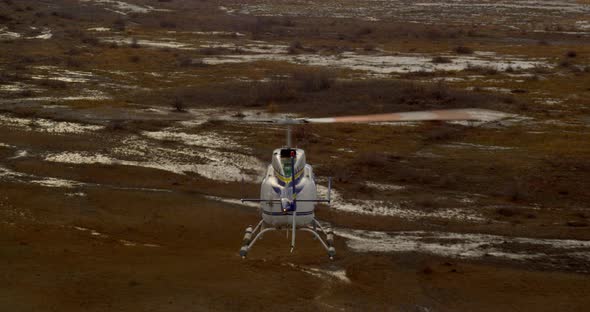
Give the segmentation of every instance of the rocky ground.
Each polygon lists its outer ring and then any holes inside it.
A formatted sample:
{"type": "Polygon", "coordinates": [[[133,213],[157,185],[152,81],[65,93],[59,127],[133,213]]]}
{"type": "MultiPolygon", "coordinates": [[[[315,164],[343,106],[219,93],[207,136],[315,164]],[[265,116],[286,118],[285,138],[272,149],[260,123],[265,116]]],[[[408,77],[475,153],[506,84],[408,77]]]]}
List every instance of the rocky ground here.
{"type": "Polygon", "coordinates": [[[309,1],[65,0],[47,2],[0,0],[0,234],[0,307],[13,311],[106,311],[266,310],[515,311],[583,311],[588,304],[590,245],[589,217],[590,93],[590,5],[585,1],[309,1]],[[510,118],[495,123],[385,123],[366,125],[310,125],[294,128],[295,144],[305,149],[325,194],[328,176],[334,177],[333,204],[317,208],[318,219],[332,224],[336,235],[337,258],[330,262],[319,244],[301,233],[295,252],[291,255],[283,232],[265,236],[244,261],[237,256],[244,228],[260,219],[256,206],[240,204],[239,197],[255,197],[272,149],[284,145],[284,128],[251,122],[260,118],[311,117],[468,107],[494,109],[510,114],[510,118]]]}

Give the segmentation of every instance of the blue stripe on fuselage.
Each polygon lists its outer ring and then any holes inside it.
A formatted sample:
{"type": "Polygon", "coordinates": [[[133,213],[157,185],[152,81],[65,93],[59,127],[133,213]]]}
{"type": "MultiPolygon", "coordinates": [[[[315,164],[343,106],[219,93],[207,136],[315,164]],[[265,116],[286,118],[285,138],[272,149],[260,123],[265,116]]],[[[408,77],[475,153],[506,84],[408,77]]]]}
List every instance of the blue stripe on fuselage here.
{"type": "MultiPolygon", "coordinates": [[[[282,212],[272,212],[264,210],[262,210],[263,213],[267,215],[278,216],[291,216],[294,214],[291,212],[284,213],[282,212]]],[[[314,213],[313,211],[308,211],[306,212],[297,212],[297,216],[303,216],[310,215],[314,213]]]]}

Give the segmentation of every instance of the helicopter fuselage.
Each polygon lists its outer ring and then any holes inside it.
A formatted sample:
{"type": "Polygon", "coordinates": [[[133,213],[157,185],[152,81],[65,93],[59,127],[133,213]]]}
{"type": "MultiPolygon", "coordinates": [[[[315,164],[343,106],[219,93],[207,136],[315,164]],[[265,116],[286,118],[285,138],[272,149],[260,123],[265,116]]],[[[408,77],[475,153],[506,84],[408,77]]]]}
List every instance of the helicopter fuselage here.
{"type": "Polygon", "coordinates": [[[302,226],[311,224],[314,219],[315,200],[317,199],[317,188],[312,167],[306,162],[304,149],[276,149],[273,153],[272,163],[268,166],[266,174],[262,182],[260,196],[261,214],[265,223],[274,227],[279,227],[293,224],[293,214],[295,211],[295,222],[297,226],[302,226]]]}

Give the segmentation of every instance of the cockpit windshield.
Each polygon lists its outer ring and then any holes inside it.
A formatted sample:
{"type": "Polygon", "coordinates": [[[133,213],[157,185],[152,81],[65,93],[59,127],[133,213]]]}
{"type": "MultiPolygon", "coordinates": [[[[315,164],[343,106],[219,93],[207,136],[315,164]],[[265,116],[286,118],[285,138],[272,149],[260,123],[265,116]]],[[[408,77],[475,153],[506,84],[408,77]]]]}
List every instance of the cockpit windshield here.
{"type": "Polygon", "coordinates": [[[280,152],[280,160],[284,175],[282,175],[286,178],[290,178],[293,174],[291,159],[297,157],[297,151],[294,149],[282,149],[280,152]]]}
{"type": "Polygon", "coordinates": [[[292,174],[292,169],[291,158],[281,158],[282,168],[283,166],[284,177],[291,177],[293,173],[292,174]]]}

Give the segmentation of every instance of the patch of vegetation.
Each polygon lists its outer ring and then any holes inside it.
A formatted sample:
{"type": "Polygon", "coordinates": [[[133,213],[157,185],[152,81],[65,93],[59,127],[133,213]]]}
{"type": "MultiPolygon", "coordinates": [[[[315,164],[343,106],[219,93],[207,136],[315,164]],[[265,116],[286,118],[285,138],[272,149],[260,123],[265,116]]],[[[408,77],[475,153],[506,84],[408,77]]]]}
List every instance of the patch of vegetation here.
{"type": "Polygon", "coordinates": [[[473,49],[466,46],[458,46],[453,50],[458,54],[473,54],[474,52],[474,50],[473,49]]]}
{"type": "Polygon", "coordinates": [[[133,38],[131,43],[130,46],[132,48],[137,49],[141,47],[137,38],[133,38]]]}
{"type": "Polygon", "coordinates": [[[170,29],[175,29],[177,27],[175,22],[166,20],[164,20],[160,22],[160,27],[170,29]]]}
{"type": "Polygon", "coordinates": [[[313,69],[311,70],[302,70],[296,71],[293,75],[293,79],[298,83],[301,90],[305,92],[316,92],[329,89],[334,83],[335,79],[334,73],[332,71],[324,69],[313,69]]]}
{"type": "Polygon", "coordinates": [[[469,64],[465,71],[468,71],[474,73],[485,75],[495,75],[499,73],[498,69],[493,67],[482,66],[469,64]]]}
{"type": "Polygon", "coordinates": [[[288,48],[288,53],[291,54],[299,54],[302,49],[303,51],[303,46],[300,41],[296,41],[298,40],[291,42],[291,43],[288,48]]]}
{"type": "Polygon", "coordinates": [[[171,103],[171,105],[174,111],[183,113],[187,111],[187,107],[185,103],[180,97],[176,96],[177,97],[174,97],[171,103]]]}
{"type": "Polygon", "coordinates": [[[567,55],[565,56],[569,58],[573,58],[577,57],[577,52],[572,50],[568,51],[567,51],[565,55],[567,55]]]}
{"type": "Polygon", "coordinates": [[[432,63],[439,64],[443,64],[452,63],[452,60],[450,58],[441,56],[435,56],[431,61],[432,63]]]}

